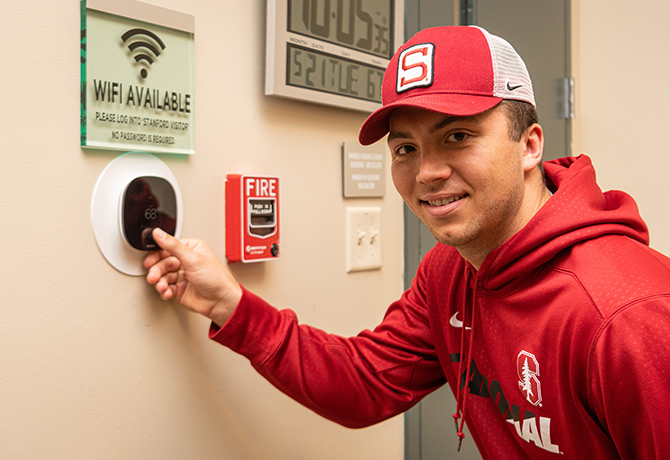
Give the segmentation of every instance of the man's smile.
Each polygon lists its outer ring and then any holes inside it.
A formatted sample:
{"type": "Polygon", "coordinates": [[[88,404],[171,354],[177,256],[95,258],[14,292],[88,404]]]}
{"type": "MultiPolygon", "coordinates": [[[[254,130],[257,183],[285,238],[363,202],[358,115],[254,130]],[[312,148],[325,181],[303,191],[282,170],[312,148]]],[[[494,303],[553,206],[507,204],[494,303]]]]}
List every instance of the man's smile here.
{"type": "Polygon", "coordinates": [[[464,195],[458,195],[440,199],[432,200],[420,200],[424,203],[426,203],[432,206],[438,207],[442,206],[458,201],[467,196],[467,194],[462,194],[464,195]]]}
{"type": "Polygon", "coordinates": [[[453,194],[437,196],[427,196],[420,200],[420,203],[426,213],[432,217],[441,218],[451,214],[460,208],[470,195],[466,193],[461,194],[453,194]]]}

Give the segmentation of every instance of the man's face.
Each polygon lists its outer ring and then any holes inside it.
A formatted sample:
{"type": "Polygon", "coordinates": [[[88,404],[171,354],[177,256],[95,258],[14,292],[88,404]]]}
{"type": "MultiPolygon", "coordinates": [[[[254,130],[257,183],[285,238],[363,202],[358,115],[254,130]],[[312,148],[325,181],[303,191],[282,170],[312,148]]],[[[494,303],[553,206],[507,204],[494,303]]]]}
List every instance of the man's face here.
{"type": "Polygon", "coordinates": [[[525,223],[520,215],[524,192],[523,158],[525,149],[523,140],[518,142],[510,138],[506,113],[504,109],[497,107],[473,117],[453,117],[417,108],[398,108],[391,115],[388,142],[392,157],[392,175],[395,186],[406,203],[439,241],[468,253],[484,251],[484,255],[497,247],[519,230],[525,223]]]}

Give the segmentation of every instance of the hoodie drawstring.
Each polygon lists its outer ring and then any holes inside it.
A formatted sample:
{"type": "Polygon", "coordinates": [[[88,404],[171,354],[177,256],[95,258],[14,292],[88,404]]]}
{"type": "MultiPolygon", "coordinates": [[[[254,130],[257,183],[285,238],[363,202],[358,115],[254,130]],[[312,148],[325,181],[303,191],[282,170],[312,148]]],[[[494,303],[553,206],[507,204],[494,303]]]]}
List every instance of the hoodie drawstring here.
{"type": "Polygon", "coordinates": [[[460,356],[458,375],[457,404],[456,411],[453,416],[459,441],[457,451],[460,452],[462,442],[465,436],[463,431],[465,419],[466,407],[466,403],[468,392],[468,381],[471,370],[472,358],[471,360],[474,334],[474,329],[477,291],[479,282],[475,279],[472,298],[471,312],[470,331],[468,343],[467,356],[468,363],[466,369],[465,379],[461,378],[466,357],[464,345],[465,345],[466,325],[465,310],[463,325],[461,333],[460,356]],[[464,380],[465,384],[461,386],[461,380],[464,380]]]}

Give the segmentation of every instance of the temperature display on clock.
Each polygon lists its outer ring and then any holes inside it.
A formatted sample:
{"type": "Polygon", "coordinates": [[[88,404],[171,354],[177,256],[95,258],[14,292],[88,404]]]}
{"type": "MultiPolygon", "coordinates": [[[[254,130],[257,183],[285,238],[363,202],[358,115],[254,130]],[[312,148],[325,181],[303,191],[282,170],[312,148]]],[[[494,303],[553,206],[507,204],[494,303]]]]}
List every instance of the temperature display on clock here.
{"type": "Polygon", "coordinates": [[[385,69],[300,47],[288,45],[287,81],[289,85],[375,102],[381,102],[381,87],[385,69]]]}

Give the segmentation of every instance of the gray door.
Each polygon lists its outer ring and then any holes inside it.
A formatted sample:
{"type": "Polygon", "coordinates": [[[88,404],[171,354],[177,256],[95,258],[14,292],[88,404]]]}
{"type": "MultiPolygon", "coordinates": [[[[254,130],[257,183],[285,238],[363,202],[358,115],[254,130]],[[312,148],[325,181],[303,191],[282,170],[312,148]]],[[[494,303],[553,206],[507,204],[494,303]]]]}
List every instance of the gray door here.
{"type": "MultiPolygon", "coordinates": [[[[529,0],[406,0],[406,37],[410,36],[423,28],[440,25],[467,24],[476,24],[508,40],[524,59],[533,82],[540,121],[545,133],[544,159],[552,159],[570,155],[570,110],[567,104],[569,99],[570,47],[569,0],[547,0],[540,2],[529,0]]],[[[457,439],[452,415],[455,411],[456,402],[449,388],[445,386],[427,397],[405,415],[405,459],[410,460],[427,460],[451,458],[468,459],[477,459],[481,458],[467,430],[460,454],[456,457],[457,439]]],[[[409,286],[422,257],[436,243],[429,230],[405,207],[405,285],[409,286]]]]}

